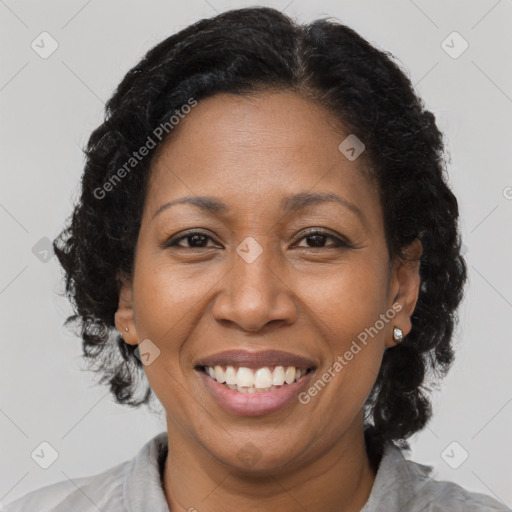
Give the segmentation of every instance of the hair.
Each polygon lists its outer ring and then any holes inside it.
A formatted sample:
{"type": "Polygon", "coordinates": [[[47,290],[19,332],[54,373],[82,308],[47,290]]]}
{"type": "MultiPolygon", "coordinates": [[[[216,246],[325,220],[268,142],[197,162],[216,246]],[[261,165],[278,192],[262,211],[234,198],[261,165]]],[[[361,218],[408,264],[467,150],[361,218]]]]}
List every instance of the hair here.
{"type": "MultiPolygon", "coordinates": [[[[365,434],[377,451],[392,441],[407,445],[405,439],[425,426],[433,413],[428,396],[431,385],[446,374],[453,359],[452,336],[457,321],[456,310],[462,298],[467,268],[460,252],[461,244],[458,228],[458,204],[447,183],[443,138],[431,113],[416,94],[409,79],[390,53],[376,49],[351,28],[330,19],[321,19],[301,26],[279,11],[271,8],[247,8],[224,12],[212,18],[200,20],[157,44],[128,72],[106,104],[104,122],[93,131],[84,150],[86,161],[81,183],[81,195],[65,228],[54,241],[54,251],[65,272],[65,289],[76,313],[65,320],[78,325],[83,351],[93,370],[101,374],[100,383],[108,383],[116,402],[136,407],[149,402],[151,390],[146,380],[138,381],[143,373],[141,362],[134,353],[137,348],[126,343],[116,331],[114,320],[120,292],[119,275],[132,276],[135,251],[152,161],[157,151],[134,163],[133,155],[169,117],[192,99],[199,100],[221,93],[244,95],[268,91],[293,91],[326,107],[345,128],[365,143],[364,157],[379,191],[384,217],[385,235],[390,256],[404,257],[403,248],[418,238],[423,248],[419,269],[421,283],[418,300],[411,319],[412,329],[401,343],[385,351],[378,376],[365,405],[365,434]],[[121,182],[111,187],[105,200],[96,192],[116,178],[116,174],[129,160],[133,165],[121,182]]],[[[157,150],[172,134],[157,142],[157,150]]]]}

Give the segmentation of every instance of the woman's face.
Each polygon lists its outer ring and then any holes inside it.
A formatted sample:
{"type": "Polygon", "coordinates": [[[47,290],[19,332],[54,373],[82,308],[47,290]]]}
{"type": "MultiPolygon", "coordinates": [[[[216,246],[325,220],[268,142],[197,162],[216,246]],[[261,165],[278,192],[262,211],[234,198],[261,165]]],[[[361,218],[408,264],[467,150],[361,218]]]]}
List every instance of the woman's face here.
{"type": "Polygon", "coordinates": [[[149,383],[166,411],[170,438],[185,444],[197,454],[208,454],[229,466],[257,470],[299,466],[362,437],[362,407],[377,377],[385,346],[393,346],[393,326],[398,325],[407,335],[417,295],[418,266],[389,261],[378,191],[361,171],[362,157],[351,162],[337,147],[347,136],[327,111],[295,94],[281,92],[242,97],[224,94],[201,101],[178,125],[153,164],[137,246],[133,280],[124,284],[116,317],[129,343],[139,343],[149,383]],[[232,389],[209,376],[204,366],[217,367],[217,379],[230,381],[232,389]],[[204,207],[180,200],[185,198],[209,198],[204,207]],[[301,378],[296,378],[288,367],[300,368],[301,378]],[[319,199],[328,194],[331,200],[319,199]]]}

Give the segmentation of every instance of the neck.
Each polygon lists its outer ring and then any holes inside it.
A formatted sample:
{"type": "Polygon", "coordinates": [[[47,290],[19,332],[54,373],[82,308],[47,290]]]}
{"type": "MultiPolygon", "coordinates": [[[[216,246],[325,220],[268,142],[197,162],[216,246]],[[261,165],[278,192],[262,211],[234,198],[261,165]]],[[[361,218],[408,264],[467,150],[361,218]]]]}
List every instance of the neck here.
{"type": "Polygon", "coordinates": [[[242,470],[222,464],[191,439],[183,437],[182,433],[168,424],[169,451],[165,464],[163,479],[164,491],[171,511],[204,512],[237,512],[241,510],[261,511],[276,510],[283,512],[302,510],[321,510],[327,512],[359,512],[367,500],[375,478],[375,472],[367,456],[362,424],[358,424],[354,432],[349,431],[333,446],[328,447],[325,452],[306,464],[301,464],[287,470],[259,471],[242,470]]]}

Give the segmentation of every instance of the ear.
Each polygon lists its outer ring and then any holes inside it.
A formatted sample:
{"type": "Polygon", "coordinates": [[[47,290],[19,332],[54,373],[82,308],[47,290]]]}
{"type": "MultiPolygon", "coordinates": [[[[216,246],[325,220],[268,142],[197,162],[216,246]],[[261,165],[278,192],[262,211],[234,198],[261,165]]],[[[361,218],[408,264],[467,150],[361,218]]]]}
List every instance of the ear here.
{"type": "Polygon", "coordinates": [[[133,297],[132,289],[133,289],[131,280],[124,276],[119,274],[118,280],[121,284],[119,295],[118,309],[115,314],[115,320],[116,328],[123,337],[126,343],[137,346],[138,342],[134,318],[133,297]]]}
{"type": "Polygon", "coordinates": [[[416,239],[402,250],[400,255],[393,260],[390,286],[389,301],[389,306],[394,305],[393,309],[397,312],[393,320],[389,323],[390,327],[390,333],[386,338],[385,347],[391,347],[397,344],[393,337],[393,327],[397,325],[403,332],[404,338],[412,329],[411,317],[414,311],[418,299],[420,284],[420,275],[419,271],[420,263],[420,259],[423,251],[421,241],[416,239]]]}

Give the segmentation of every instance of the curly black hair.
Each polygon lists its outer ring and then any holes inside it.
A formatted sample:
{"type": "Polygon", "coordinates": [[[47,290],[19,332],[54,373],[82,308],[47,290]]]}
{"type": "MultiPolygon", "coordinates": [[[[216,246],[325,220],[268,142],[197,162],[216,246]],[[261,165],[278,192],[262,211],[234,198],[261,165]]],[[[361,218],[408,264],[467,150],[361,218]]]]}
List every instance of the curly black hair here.
{"type": "Polygon", "coordinates": [[[86,162],[81,184],[81,194],[67,225],[54,242],[55,253],[65,272],[66,293],[76,313],[65,321],[78,324],[84,354],[94,370],[101,373],[100,383],[108,383],[116,402],[136,407],[150,401],[152,391],[142,375],[142,363],[134,354],[136,347],[125,343],[115,328],[114,318],[120,292],[120,276],[131,276],[151,162],[166,139],[172,135],[168,119],[185,105],[219,93],[252,94],[261,91],[293,91],[328,108],[344,126],[364,142],[369,172],[377,184],[384,213],[385,233],[390,256],[404,257],[403,248],[418,238],[424,247],[420,262],[421,289],[412,319],[412,330],[399,345],[385,351],[379,374],[365,406],[365,434],[376,449],[391,441],[407,445],[405,439],[425,426],[432,413],[428,395],[431,385],[446,374],[453,359],[452,336],[457,320],[456,310],[462,298],[467,268],[461,253],[458,204],[447,183],[443,138],[432,114],[417,95],[407,75],[390,53],[375,48],[349,27],[327,18],[301,26],[274,8],[246,8],[226,12],[197,22],[156,45],[127,73],[106,105],[104,122],[92,132],[85,151],[86,162]],[[134,161],[134,156],[159,126],[167,126],[166,136],[157,141],[157,149],[146,158],[134,161]],[[132,169],[125,168],[128,161],[132,161],[132,169]],[[123,167],[123,180],[118,178],[123,167]]]}

